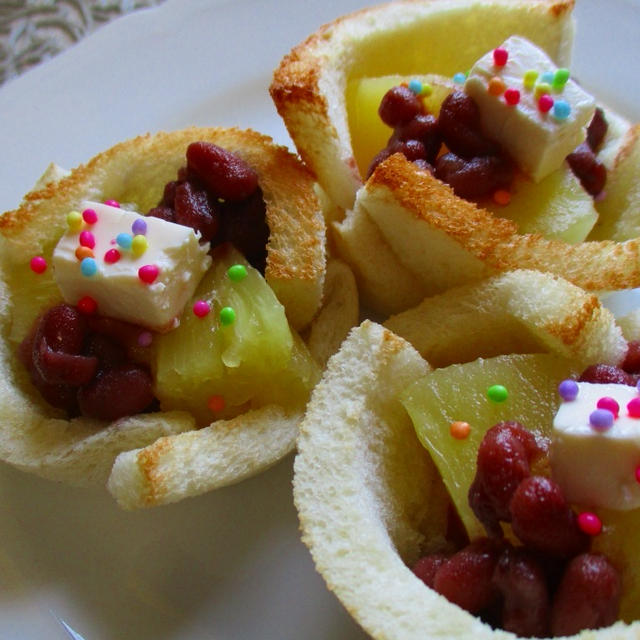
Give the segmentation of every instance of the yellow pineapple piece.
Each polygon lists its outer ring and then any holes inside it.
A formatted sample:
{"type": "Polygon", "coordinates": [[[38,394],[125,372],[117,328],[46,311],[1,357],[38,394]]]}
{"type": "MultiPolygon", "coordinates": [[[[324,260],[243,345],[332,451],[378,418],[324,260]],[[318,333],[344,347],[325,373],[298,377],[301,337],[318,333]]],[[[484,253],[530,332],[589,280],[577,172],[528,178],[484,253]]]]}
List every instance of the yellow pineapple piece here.
{"type": "Polygon", "coordinates": [[[584,190],[566,162],[562,167],[539,182],[534,182],[522,173],[517,173],[510,189],[511,199],[508,205],[503,206],[489,200],[481,204],[497,216],[513,220],[518,226],[518,233],[538,233],[548,238],[552,238],[575,244],[584,241],[599,218],[591,196],[584,190]]]}
{"type": "Polygon", "coordinates": [[[303,404],[319,375],[318,369],[303,343],[289,327],[283,308],[260,274],[248,264],[241,254],[228,244],[214,251],[212,267],[202,280],[191,301],[187,303],[178,328],[157,338],[155,342],[155,364],[156,394],[163,410],[186,409],[195,416],[199,424],[207,424],[215,419],[232,417],[248,409],[276,402],[286,406],[303,404]],[[233,265],[242,265],[246,270],[246,277],[239,281],[232,280],[227,272],[233,265]],[[197,316],[192,309],[196,301],[206,301],[211,311],[204,317],[197,316]],[[232,309],[235,315],[234,321],[226,325],[222,318],[223,308],[232,309]]]}
{"type": "Polygon", "coordinates": [[[613,167],[608,171],[607,180],[604,190],[604,197],[596,203],[596,208],[600,214],[600,218],[589,239],[598,240],[610,239],[617,241],[623,241],[640,236],[640,182],[638,178],[640,174],[640,123],[628,131],[615,159],[613,167]]]}
{"type": "Polygon", "coordinates": [[[469,488],[475,475],[477,450],[484,434],[490,427],[501,421],[516,420],[526,427],[543,435],[550,435],[552,421],[559,403],[557,384],[575,372],[569,360],[548,354],[527,354],[498,356],[434,370],[408,387],[400,399],[411,417],[419,439],[429,451],[441,475],[453,502],[471,539],[485,534],[484,529],[469,507],[467,497],[469,488]],[[487,389],[494,384],[504,385],[509,395],[505,402],[497,403],[487,399],[487,389]],[[457,421],[467,422],[471,428],[467,438],[455,439],[450,432],[451,424],[457,421]]]}
{"type": "Polygon", "coordinates": [[[378,77],[353,79],[348,84],[346,94],[346,104],[353,151],[360,173],[364,177],[374,156],[385,147],[393,130],[381,120],[378,114],[378,108],[385,93],[391,88],[415,79],[421,82],[424,86],[428,85],[431,89],[423,94],[422,99],[427,111],[437,117],[442,102],[449,93],[454,90],[454,84],[444,76],[431,74],[410,76],[394,75],[378,77]]]}

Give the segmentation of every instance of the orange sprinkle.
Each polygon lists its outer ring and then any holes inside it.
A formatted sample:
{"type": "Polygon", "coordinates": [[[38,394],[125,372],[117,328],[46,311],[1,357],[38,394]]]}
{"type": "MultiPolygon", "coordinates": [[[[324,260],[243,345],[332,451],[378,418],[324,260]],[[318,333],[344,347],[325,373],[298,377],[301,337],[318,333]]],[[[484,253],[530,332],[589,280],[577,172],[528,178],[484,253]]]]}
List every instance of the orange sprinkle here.
{"type": "Polygon", "coordinates": [[[225,407],[225,401],[223,396],[219,395],[214,395],[209,398],[207,403],[210,410],[214,412],[222,411],[225,407]]]}
{"type": "Polygon", "coordinates": [[[471,428],[468,422],[462,421],[455,421],[450,424],[450,433],[452,437],[462,440],[467,438],[470,432],[471,428]]]}
{"type": "Polygon", "coordinates": [[[490,95],[497,96],[501,95],[505,90],[505,85],[502,79],[498,77],[492,77],[488,83],[488,91],[490,95]]]}
{"type": "Polygon", "coordinates": [[[493,199],[495,203],[505,206],[509,204],[511,199],[511,195],[509,191],[502,189],[497,189],[493,194],[493,199]]]}
{"type": "Polygon", "coordinates": [[[90,258],[94,258],[94,253],[89,247],[83,246],[78,246],[75,252],[76,257],[80,262],[85,258],[89,257],[90,258]]]}

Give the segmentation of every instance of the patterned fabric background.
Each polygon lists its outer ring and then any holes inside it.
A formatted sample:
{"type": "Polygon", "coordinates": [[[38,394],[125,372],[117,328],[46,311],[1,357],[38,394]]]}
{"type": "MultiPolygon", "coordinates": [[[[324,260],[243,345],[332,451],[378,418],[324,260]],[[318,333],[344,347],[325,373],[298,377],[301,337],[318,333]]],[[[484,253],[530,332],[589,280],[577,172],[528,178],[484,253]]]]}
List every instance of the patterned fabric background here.
{"type": "Polygon", "coordinates": [[[0,84],[59,52],[100,26],[123,14],[142,8],[158,5],[165,0],[0,0],[0,84]]]}

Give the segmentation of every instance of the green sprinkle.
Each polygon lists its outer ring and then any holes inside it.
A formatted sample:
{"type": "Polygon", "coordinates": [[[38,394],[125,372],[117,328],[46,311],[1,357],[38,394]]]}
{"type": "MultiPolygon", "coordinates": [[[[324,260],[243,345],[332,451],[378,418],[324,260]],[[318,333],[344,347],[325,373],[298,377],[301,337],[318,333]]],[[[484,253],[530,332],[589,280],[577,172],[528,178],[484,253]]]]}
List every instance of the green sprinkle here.
{"type": "Polygon", "coordinates": [[[497,403],[501,403],[506,401],[508,397],[508,392],[505,386],[498,384],[490,386],[487,390],[487,396],[490,401],[497,403]]]}
{"type": "Polygon", "coordinates": [[[423,83],[422,88],[420,95],[423,96],[427,97],[431,95],[433,91],[433,89],[431,85],[427,83],[423,83]]]}
{"type": "Polygon", "coordinates": [[[231,307],[225,307],[220,310],[220,321],[223,326],[229,326],[234,323],[236,315],[235,310],[231,307]]]}
{"type": "Polygon", "coordinates": [[[533,87],[537,79],[539,74],[536,70],[530,69],[525,72],[523,78],[523,86],[530,91],[533,87]]]}
{"type": "Polygon", "coordinates": [[[243,280],[248,274],[247,270],[245,266],[241,264],[237,264],[230,267],[227,272],[229,279],[235,282],[239,282],[243,280]]]}
{"type": "Polygon", "coordinates": [[[552,83],[554,89],[562,89],[569,79],[570,74],[569,69],[564,68],[560,68],[555,71],[552,83]]]}

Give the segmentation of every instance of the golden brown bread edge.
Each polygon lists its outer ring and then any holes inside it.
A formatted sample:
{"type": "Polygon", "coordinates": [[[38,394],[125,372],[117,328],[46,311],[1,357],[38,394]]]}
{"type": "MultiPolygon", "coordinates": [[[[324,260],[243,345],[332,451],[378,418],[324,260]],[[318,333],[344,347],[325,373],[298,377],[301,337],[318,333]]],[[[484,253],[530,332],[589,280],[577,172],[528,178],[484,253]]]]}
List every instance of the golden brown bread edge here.
{"type": "MultiPolygon", "coordinates": [[[[212,428],[195,431],[194,417],[182,410],[127,417],[109,424],[81,417],[70,420],[44,402],[34,390],[16,356],[15,333],[11,342],[12,306],[20,302],[19,268],[24,274],[31,256],[39,252],[49,256],[66,225],[66,214],[84,200],[112,198],[135,205],[143,212],[156,205],[164,186],[184,164],[187,144],[196,140],[210,141],[238,154],[256,169],[267,206],[267,216],[271,231],[268,248],[267,279],[285,306],[292,324],[307,325],[321,305],[325,269],[324,218],[314,191],[315,181],[294,155],[272,143],[270,138],[249,130],[213,128],[192,128],[141,136],[113,146],[66,176],[26,195],[20,206],[0,217],[0,320],[3,338],[0,342],[0,409],[3,419],[0,428],[0,458],[17,467],[48,478],[80,485],[104,484],[110,473],[117,454],[146,446],[165,436],[162,451],[173,449],[173,436],[192,434],[193,448],[184,450],[179,465],[187,468],[196,459],[195,475],[164,496],[170,501],[232,482],[262,470],[293,449],[302,408],[269,406],[246,414],[221,426],[231,434],[225,439],[212,428]],[[250,450],[233,449],[214,470],[195,455],[200,446],[217,438],[230,447],[246,441],[248,432],[257,435],[250,450]]],[[[24,335],[29,327],[19,327],[16,333],[24,335]]]]}
{"type": "Polygon", "coordinates": [[[398,0],[349,14],[324,25],[285,56],[274,73],[270,89],[271,96],[303,161],[313,171],[322,187],[336,204],[345,209],[352,208],[356,192],[362,183],[352,151],[345,102],[345,92],[348,81],[352,78],[393,74],[414,74],[435,73],[451,77],[456,72],[470,67],[476,59],[514,33],[521,33],[540,46],[560,65],[568,66],[574,26],[572,16],[573,0],[398,0]],[[438,42],[438,50],[429,47],[432,41],[438,42]]]}

